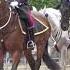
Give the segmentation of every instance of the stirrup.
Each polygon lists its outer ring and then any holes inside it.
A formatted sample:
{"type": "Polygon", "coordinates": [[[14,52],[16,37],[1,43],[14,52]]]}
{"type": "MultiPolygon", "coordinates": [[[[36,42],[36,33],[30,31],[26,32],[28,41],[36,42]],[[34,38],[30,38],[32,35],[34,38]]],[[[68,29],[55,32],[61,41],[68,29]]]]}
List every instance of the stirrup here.
{"type": "Polygon", "coordinates": [[[27,47],[28,49],[32,49],[33,50],[35,46],[35,43],[31,40],[30,39],[27,43],[27,47]]]}

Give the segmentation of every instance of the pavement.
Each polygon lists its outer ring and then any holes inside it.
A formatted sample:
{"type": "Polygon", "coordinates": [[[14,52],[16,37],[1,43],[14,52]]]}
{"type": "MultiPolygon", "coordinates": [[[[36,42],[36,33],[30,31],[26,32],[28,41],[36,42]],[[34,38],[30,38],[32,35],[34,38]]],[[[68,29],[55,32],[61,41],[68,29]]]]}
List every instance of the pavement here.
{"type": "MultiPolygon", "coordinates": [[[[16,70],[31,70],[28,64],[23,65],[25,64],[19,64],[18,69],[16,70]]],[[[49,70],[45,64],[43,62],[41,66],[40,65],[40,70],[49,70]]],[[[4,66],[4,70],[11,70],[11,66],[13,66],[11,64],[7,64],[5,65],[4,66]]],[[[67,68],[63,70],[70,70],[70,65],[66,67],[67,68]]]]}

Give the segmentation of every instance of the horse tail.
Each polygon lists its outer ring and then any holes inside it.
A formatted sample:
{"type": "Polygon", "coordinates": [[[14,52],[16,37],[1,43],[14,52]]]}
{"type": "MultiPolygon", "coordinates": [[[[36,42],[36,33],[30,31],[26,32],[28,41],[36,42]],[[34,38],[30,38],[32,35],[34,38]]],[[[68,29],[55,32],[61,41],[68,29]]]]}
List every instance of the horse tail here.
{"type": "Polygon", "coordinates": [[[43,60],[46,65],[47,65],[50,70],[61,70],[59,65],[52,59],[51,58],[48,53],[48,41],[47,44],[45,48],[45,51],[43,55],[43,60]]]}

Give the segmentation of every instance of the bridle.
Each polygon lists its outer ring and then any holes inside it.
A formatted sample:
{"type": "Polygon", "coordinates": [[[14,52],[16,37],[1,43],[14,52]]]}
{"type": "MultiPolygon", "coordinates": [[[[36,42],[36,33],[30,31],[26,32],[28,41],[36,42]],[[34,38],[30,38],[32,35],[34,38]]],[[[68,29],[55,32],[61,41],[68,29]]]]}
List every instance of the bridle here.
{"type": "Polygon", "coordinates": [[[0,30],[7,26],[9,23],[11,19],[12,12],[10,11],[12,11],[11,8],[12,7],[9,7],[10,13],[9,18],[5,24],[6,25],[1,26],[0,29],[0,30]]]}

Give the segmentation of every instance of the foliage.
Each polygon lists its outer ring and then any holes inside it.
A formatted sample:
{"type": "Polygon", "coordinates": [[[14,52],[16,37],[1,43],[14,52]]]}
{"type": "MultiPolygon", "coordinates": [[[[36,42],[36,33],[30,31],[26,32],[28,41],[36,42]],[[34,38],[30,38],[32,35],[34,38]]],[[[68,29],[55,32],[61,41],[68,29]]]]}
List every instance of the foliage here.
{"type": "Polygon", "coordinates": [[[38,9],[43,8],[46,4],[46,7],[56,7],[58,5],[59,1],[57,0],[29,0],[30,5],[34,6],[38,9]]]}

